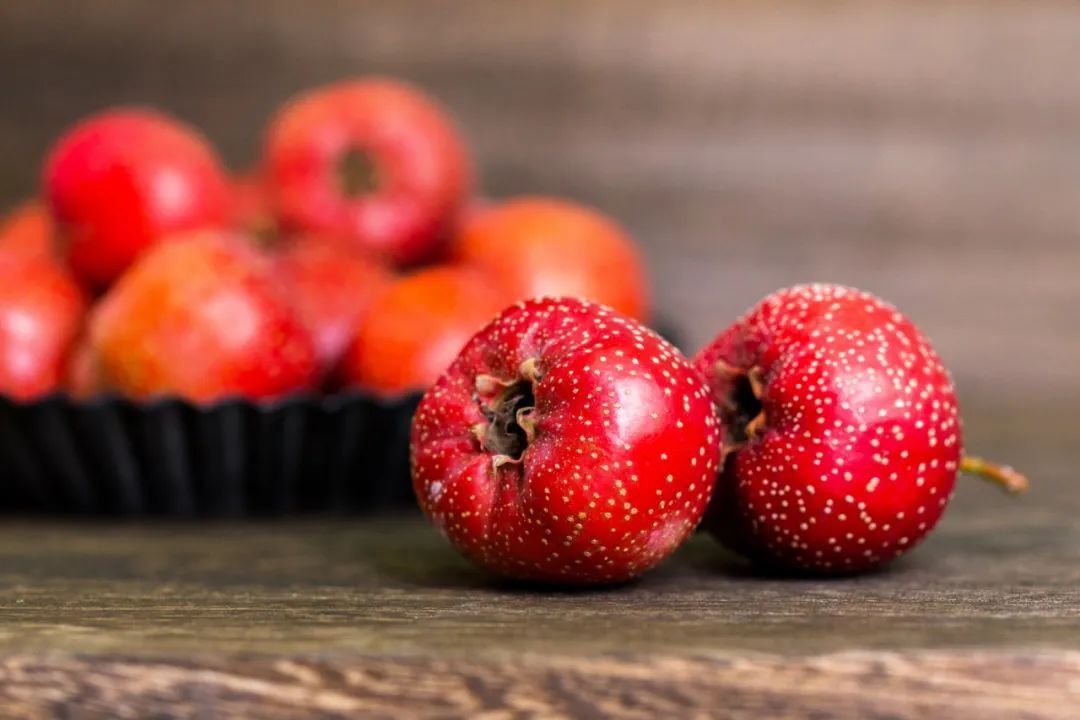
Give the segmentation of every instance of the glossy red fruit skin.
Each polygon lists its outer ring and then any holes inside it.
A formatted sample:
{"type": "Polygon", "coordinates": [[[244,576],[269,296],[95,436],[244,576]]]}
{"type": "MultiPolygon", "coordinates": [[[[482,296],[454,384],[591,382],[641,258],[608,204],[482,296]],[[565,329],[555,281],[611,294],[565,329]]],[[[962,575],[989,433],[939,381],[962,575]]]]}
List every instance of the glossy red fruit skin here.
{"type": "Polygon", "coordinates": [[[373,302],[392,282],[392,274],[379,263],[354,251],[337,241],[315,237],[302,237],[293,240],[276,255],[274,263],[275,273],[311,334],[322,375],[327,378],[334,374],[351,342],[357,325],[362,322],[373,302]]]}
{"type": "Polygon", "coordinates": [[[94,365],[105,386],[137,399],[174,395],[196,402],[208,402],[232,396],[258,400],[311,389],[317,376],[315,349],[310,336],[273,277],[269,261],[239,237],[220,231],[207,231],[159,245],[141,257],[101,300],[90,318],[90,336],[94,365]]]}
{"type": "Polygon", "coordinates": [[[757,560],[795,570],[829,574],[863,571],[886,563],[913,548],[935,527],[951,496],[963,444],[956,394],[951,378],[926,338],[897,309],[868,293],[841,286],[820,284],[791,287],[768,296],[695,356],[694,364],[710,387],[724,427],[724,443],[735,441],[723,408],[733,389],[732,370],[760,369],[763,385],[760,399],[766,424],[727,459],[706,524],[723,545],[757,560]]]}
{"type": "Polygon", "coordinates": [[[506,304],[505,296],[490,287],[489,280],[471,269],[451,266],[432,266],[399,277],[375,298],[356,328],[353,339],[341,363],[341,379],[344,384],[361,387],[371,392],[387,396],[425,390],[431,386],[475,332],[491,320],[506,304]]]}
{"type": "Polygon", "coordinates": [[[62,389],[67,359],[80,329],[86,306],[84,294],[68,273],[47,258],[4,255],[0,257],[0,393],[21,401],[29,401],[62,389]]]}
{"type": "Polygon", "coordinates": [[[51,258],[55,256],[54,238],[55,232],[54,224],[47,208],[37,201],[27,201],[15,208],[0,220],[0,254],[17,254],[25,256],[51,258]]]}
{"type": "Polygon", "coordinates": [[[344,82],[317,89],[289,102],[273,119],[267,131],[265,144],[266,172],[275,207],[286,230],[308,231],[348,238],[362,250],[380,255],[399,265],[411,265],[436,256],[471,186],[471,171],[465,145],[446,113],[422,92],[396,81],[373,78],[344,82]],[[340,180],[341,163],[349,150],[363,151],[373,167],[375,187],[371,191],[348,193],[340,180]]]}
{"type": "Polygon", "coordinates": [[[59,139],[50,152],[43,173],[44,192],[58,224],[67,261],[74,273],[87,285],[100,289],[108,286],[146,249],[170,235],[222,224],[227,219],[229,200],[227,179],[217,155],[206,140],[194,130],[156,111],[132,108],[110,110],[83,120],[59,139]]]}
{"type": "Polygon", "coordinates": [[[452,246],[454,260],[480,268],[503,286],[514,300],[543,296],[574,296],[607,305],[640,321],[646,321],[650,314],[649,289],[644,264],[629,235],[611,219],[588,207],[558,198],[527,196],[496,203],[477,204],[465,214],[452,246]]]}
{"type": "Polygon", "coordinates": [[[696,527],[709,500],[718,462],[718,426],[705,385],[677,349],[637,322],[604,307],[574,299],[540,299],[511,306],[473,338],[442,377],[423,397],[414,419],[411,438],[413,486],[422,510],[462,554],[497,574],[525,580],[576,585],[620,582],[642,574],[669,556],[696,527]],[[481,407],[495,403],[507,384],[537,376],[533,384],[535,435],[518,462],[508,461],[486,440],[489,417],[481,407]]]}

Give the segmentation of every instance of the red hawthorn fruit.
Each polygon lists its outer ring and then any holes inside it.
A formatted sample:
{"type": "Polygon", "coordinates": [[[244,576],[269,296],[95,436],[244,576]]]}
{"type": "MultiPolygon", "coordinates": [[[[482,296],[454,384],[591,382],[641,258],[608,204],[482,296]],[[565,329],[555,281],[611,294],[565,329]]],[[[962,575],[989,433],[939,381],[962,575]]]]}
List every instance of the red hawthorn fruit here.
{"type": "Polygon", "coordinates": [[[47,258],[16,255],[0,255],[0,393],[18,400],[31,400],[61,389],[69,353],[80,329],[86,306],[84,295],[72,278],[61,268],[47,258]]]}
{"type": "Polygon", "coordinates": [[[272,276],[269,262],[243,239],[221,231],[206,231],[158,245],[138,260],[102,299],[91,318],[90,333],[94,362],[104,386],[137,398],[174,394],[199,403],[238,395],[252,399],[269,398],[312,388],[318,370],[311,337],[272,276]]]}
{"type": "Polygon", "coordinates": [[[342,380],[347,384],[361,386],[383,394],[392,394],[425,389],[435,381],[471,336],[506,305],[506,297],[491,288],[486,278],[469,269],[447,266],[435,266],[400,277],[375,298],[356,330],[354,339],[341,365],[342,380]]]}
{"type": "Polygon", "coordinates": [[[377,262],[354,251],[340,242],[307,237],[295,239],[275,257],[275,272],[311,334],[323,376],[328,376],[334,372],[352,341],[355,329],[365,316],[375,298],[392,283],[390,272],[377,262]]]}
{"type": "Polygon", "coordinates": [[[52,219],[44,205],[36,201],[31,201],[21,204],[0,220],[0,254],[16,254],[38,257],[52,258],[55,254],[54,243],[55,228],[52,219]]]}
{"type": "Polygon", "coordinates": [[[640,575],[668,557],[696,527],[708,502],[716,476],[719,442],[718,426],[705,385],[679,351],[644,326],[605,307],[575,299],[539,299],[512,306],[479,332],[422,400],[413,421],[411,441],[413,486],[423,512],[465,556],[496,573],[526,580],[574,584],[614,583],[640,575]]]}
{"type": "Polygon", "coordinates": [[[166,115],[146,109],[115,109],[90,117],[69,130],[53,147],[44,166],[44,190],[59,228],[68,263],[77,277],[92,287],[104,288],[117,278],[142,252],[168,235],[219,225],[226,220],[228,211],[228,188],[226,176],[213,149],[200,134],[166,115]]]}
{"type": "Polygon", "coordinates": [[[631,239],[615,222],[593,210],[567,201],[540,197],[526,197],[473,209],[463,218],[463,225],[454,242],[452,252],[455,259],[480,268],[503,285],[515,300],[543,296],[574,296],[605,304],[636,319],[645,320],[649,314],[649,291],[643,264],[631,239]]]}
{"type": "Polygon", "coordinates": [[[464,143],[445,112],[433,100],[410,86],[386,79],[360,79],[317,89],[289,102],[272,121],[267,132],[265,150],[267,177],[279,218],[286,229],[313,232],[348,238],[361,250],[375,253],[403,266],[416,263],[435,256],[471,186],[471,173],[464,143]]]}
{"type": "MultiPolygon", "coordinates": [[[[946,508],[961,461],[962,435],[956,395],[949,375],[926,338],[897,309],[868,293],[840,286],[819,284],[793,287],[769,295],[694,357],[694,365],[708,383],[720,415],[725,462],[706,525],[722,544],[750,558],[791,569],[823,573],[850,573],[881,565],[912,549],[932,530],[946,508]]],[[[1021,485],[1024,480],[1007,469],[1003,480],[1021,485]]]]}

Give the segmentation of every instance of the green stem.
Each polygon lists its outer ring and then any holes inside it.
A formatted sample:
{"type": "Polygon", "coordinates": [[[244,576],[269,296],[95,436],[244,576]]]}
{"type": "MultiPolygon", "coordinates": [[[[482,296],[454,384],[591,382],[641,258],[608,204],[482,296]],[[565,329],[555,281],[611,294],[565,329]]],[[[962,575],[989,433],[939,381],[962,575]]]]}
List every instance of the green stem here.
{"type": "Polygon", "coordinates": [[[996,484],[1010,494],[1019,494],[1029,489],[1029,481],[1025,476],[1011,467],[994,463],[978,457],[970,456],[965,456],[961,459],[960,468],[961,472],[978,476],[983,479],[996,484]]]}

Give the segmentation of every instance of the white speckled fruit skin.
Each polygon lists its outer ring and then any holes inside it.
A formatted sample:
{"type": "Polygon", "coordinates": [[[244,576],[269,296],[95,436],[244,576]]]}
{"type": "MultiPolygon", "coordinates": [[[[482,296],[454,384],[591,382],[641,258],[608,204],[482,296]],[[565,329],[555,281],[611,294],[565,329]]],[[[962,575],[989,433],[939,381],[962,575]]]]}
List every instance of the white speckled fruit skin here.
{"type": "Polygon", "coordinates": [[[462,554],[501,575],[540,581],[576,584],[617,582],[639,575],[665,559],[695,529],[709,501],[718,468],[719,430],[705,384],[677,349],[642,325],[603,306],[573,299],[540,299],[511,306],[470,341],[455,362],[422,399],[412,426],[413,485],[422,510],[462,554]],[[519,379],[521,364],[533,361],[540,376],[534,387],[536,434],[520,461],[495,467],[475,428],[487,426],[481,407],[494,396],[477,388],[477,376],[492,376],[506,383],[519,379]]]}
{"type": "Polygon", "coordinates": [[[767,420],[765,428],[727,460],[708,525],[721,542],[742,553],[793,568],[831,574],[866,570],[898,557],[919,543],[938,522],[952,493],[962,448],[962,433],[954,384],[933,348],[909,320],[890,305],[868,293],[841,286],[818,284],[793,287],[770,295],[694,357],[695,366],[708,381],[719,408],[732,390],[729,374],[717,371],[718,361],[738,369],[760,368],[765,381],[761,400],[767,420]]]}

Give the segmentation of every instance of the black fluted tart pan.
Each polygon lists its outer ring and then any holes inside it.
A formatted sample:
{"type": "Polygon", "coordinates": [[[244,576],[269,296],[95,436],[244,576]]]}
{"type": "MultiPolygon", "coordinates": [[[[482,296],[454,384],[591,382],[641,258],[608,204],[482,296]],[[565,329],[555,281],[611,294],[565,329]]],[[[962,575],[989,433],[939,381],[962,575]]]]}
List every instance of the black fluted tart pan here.
{"type": "Polygon", "coordinates": [[[373,513],[413,507],[408,464],[409,427],[419,394],[384,399],[357,390],[324,397],[296,396],[266,403],[232,399],[201,406],[178,399],[136,401],[112,395],[82,401],[60,394],[26,403],[0,396],[0,513],[13,514],[210,517],[277,516],[311,513],[373,513]]]}

